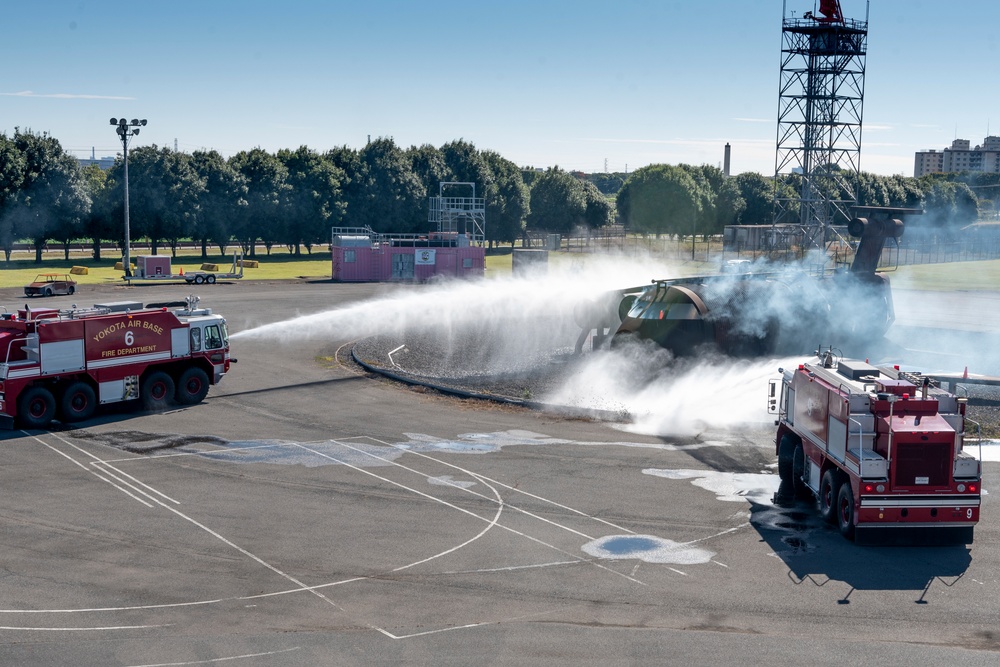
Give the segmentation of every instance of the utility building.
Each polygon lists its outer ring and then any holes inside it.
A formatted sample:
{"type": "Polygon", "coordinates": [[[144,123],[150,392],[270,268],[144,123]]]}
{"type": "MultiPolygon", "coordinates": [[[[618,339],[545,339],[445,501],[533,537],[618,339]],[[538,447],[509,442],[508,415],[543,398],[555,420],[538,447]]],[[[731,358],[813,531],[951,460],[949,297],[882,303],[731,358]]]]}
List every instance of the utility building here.
{"type": "Polygon", "coordinates": [[[367,227],[360,228],[340,227],[333,228],[331,246],[333,280],[348,282],[389,281],[422,282],[438,277],[483,277],[485,270],[485,199],[476,196],[475,183],[441,183],[439,196],[429,199],[429,223],[437,230],[422,234],[380,234],[367,227]]]}

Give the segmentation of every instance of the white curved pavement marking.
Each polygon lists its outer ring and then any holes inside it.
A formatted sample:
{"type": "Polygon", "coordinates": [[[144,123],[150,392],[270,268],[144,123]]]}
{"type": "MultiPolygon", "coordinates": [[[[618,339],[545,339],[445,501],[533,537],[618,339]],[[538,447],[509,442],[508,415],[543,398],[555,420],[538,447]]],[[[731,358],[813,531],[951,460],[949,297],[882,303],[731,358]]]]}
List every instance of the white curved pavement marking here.
{"type": "MultiPolygon", "coordinates": [[[[420,476],[432,485],[448,486],[497,504],[493,518],[484,517],[420,490],[385,477],[301,443],[269,443],[260,446],[281,449],[293,446],[346,467],[486,522],[486,526],[475,535],[438,553],[390,570],[396,572],[420,565],[454,552],[476,541],[494,528],[499,528],[568,556],[568,560],[498,569],[510,571],[518,569],[587,563],[640,585],[646,585],[632,575],[621,573],[523,532],[501,524],[500,520],[505,510],[511,510],[590,541],[580,549],[589,555],[604,558],[623,556],[601,552],[601,545],[611,540],[632,537],[658,540],[658,553],[674,553],[674,562],[707,562],[715,554],[689,545],[716,537],[712,536],[681,544],[653,536],[637,536],[631,530],[574,508],[506,484],[419,451],[424,445],[441,452],[469,451],[470,444],[476,452],[498,451],[506,444],[558,444],[645,447],[675,451],[710,446],[725,446],[727,443],[699,443],[689,446],[659,443],[609,442],[581,442],[550,437],[528,431],[509,431],[492,434],[463,434],[458,442],[438,439],[420,434],[407,434],[410,442],[391,444],[367,438],[388,448],[385,457],[343,441],[367,437],[349,438],[327,442],[384,465],[394,466],[420,476]],[[497,488],[502,488],[617,530],[627,535],[595,537],[504,501],[497,488]],[[467,475],[490,490],[490,496],[474,490],[475,483],[455,481],[450,475],[431,477],[424,472],[394,460],[405,452],[467,475]]],[[[99,466],[103,475],[37,436],[32,436],[38,442],[148,507],[160,506],[166,509],[294,584],[294,588],[254,595],[166,604],[80,609],[18,610],[0,609],[0,613],[51,613],[116,612],[214,604],[305,592],[310,592],[345,613],[345,609],[320,593],[320,589],[367,580],[366,576],[308,586],[166,503],[181,504],[172,498],[113,465],[117,462],[135,462],[136,458],[102,459],[55,434],[50,434],[65,445],[93,459],[89,464],[99,466]]],[[[370,628],[392,638],[405,638],[482,625],[473,623],[409,635],[395,635],[372,624],[370,628]]],[[[665,563],[649,553],[630,553],[626,556],[656,563],[665,563]]],[[[99,629],[111,629],[160,626],[107,626],[99,629]]],[[[205,453],[174,453],[165,456],[205,455],[205,453]]],[[[715,535],[727,534],[743,526],[738,526],[715,535]]],[[[644,470],[648,474],[658,474],[650,470],[644,470]]],[[[68,628],[82,630],[91,628],[68,628]]]]}
{"type": "MultiPolygon", "coordinates": [[[[348,467],[396,486],[409,490],[418,495],[447,506],[480,520],[485,520],[477,514],[431,495],[378,475],[353,464],[341,463],[348,467]]],[[[571,557],[575,557],[581,561],[585,560],[560,548],[520,531],[495,522],[490,527],[494,526],[571,557]]],[[[589,539],[593,538],[580,532],[499,500],[493,502],[498,502],[503,506],[585,538],[589,539]]],[[[640,581],[605,567],[599,564],[592,564],[611,573],[622,577],[641,585],[646,585],[640,581]]],[[[338,444],[373,458],[383,458],[342,442],[338,444]]],[[[394,461],[388,461],[393,465],[408,471],[426,477],[426,474],[394,461]]],[[[482,481],[486,479],[470,471],[456,466],[451,466],[482,481]]],[[[471,489],[459,489],[465,492],[487,500],[491,500],[486,496],[471,489]]],[[[437,461],[432,457],[426,457],[431,459],[437,461]]]]}
{"type": "MultiPolygon", "coordinates": [[[[147,499],[211,535],[225,544],[283,578],[297,585],[301,590],[305,590],[315,595],[329,604],[342,610],[339,606],[319,592],[299,581],[294,577],[267,562],[196,520],[148,493],[143,493],[147,499]]],[[[35,440],[55,451],[85,470],[89,470],[83,464],[67,454],[49,445],[34,435],[35,440]]],[[[71,447],[101,462],[100,458],[54,434],[50,434],[71,447]]],[[[139,500],[135,495],[115,486],[131,497],[139,500]]],[[[108,468],[122,474],[127,475],[109,464],[108,468]]],[[[3,613],[17,613],[13,610],[0,610],[3,613]]],[[[157,495],[168,497],[156,491],[157,495]]],[[[198,602],[192,604],[205,604],[205,602],[198,602]]],[[[143,485],[153,490],[149,485],[143,485]]],[[[148,504],[140,500],[144,504],[148,504]]]]}

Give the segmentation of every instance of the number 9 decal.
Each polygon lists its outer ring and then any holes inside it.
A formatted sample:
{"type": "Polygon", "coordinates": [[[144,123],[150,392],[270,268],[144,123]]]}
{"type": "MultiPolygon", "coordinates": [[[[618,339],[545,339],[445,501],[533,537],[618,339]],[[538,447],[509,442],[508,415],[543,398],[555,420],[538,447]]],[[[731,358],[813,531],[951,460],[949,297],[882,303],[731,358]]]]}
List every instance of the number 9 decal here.
{"type": "Polygon", "coordinates": [[[134,333],[131,331],[127,331],[125,335],[125,345],[129,346],[133,345],[134,341],[134,333]]]}
{"type": "Polygon", "coordinates": [[[973,511],[970,507],[967,511],[967,518],[970,519],[973,517],[973,511]]]}

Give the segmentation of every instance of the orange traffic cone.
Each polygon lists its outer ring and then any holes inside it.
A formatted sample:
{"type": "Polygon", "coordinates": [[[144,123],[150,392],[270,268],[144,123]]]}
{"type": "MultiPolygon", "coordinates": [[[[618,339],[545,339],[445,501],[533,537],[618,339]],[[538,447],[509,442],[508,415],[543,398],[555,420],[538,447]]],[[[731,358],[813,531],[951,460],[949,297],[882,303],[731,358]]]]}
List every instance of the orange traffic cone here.
{"type": "Polygon", "coordinates": [[[968,379],[968,367],[966,366],[964,370],[963,377],[963,379],[968,379]]]}
{"type": "Polygon", "coordinates": [[[180,274],[178,274],[182,276],[184,275],[184,271],[182,267],[180,269],[180,274]]]}

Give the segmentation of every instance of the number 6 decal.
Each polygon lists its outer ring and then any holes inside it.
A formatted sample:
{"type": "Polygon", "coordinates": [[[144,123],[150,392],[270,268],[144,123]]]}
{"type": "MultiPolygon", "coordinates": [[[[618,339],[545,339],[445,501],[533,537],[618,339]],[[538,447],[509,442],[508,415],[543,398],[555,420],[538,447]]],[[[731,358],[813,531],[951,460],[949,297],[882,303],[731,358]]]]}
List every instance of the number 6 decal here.
{"type": "Polygon", "coordinates": [[[129,346],[133,345],[134,341],[134,333],[131,331],[127,331],[125,335],[125,345],[129,346]]]}

